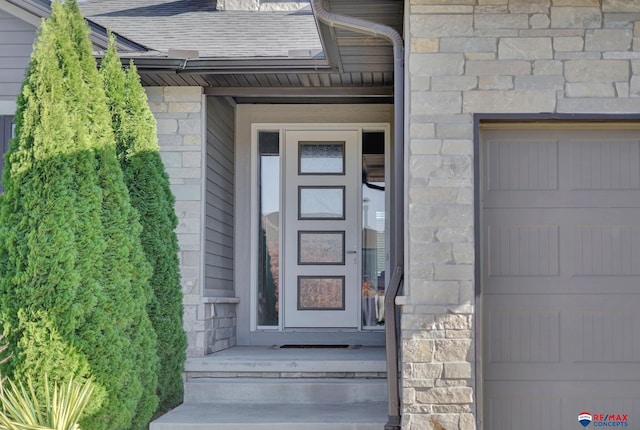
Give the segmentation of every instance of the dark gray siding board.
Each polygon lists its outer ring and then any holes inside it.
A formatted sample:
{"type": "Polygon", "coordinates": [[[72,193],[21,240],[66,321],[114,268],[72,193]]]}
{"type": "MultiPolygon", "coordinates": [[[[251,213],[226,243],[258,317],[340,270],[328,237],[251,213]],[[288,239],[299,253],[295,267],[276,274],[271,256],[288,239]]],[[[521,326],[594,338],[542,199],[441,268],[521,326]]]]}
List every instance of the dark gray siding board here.
{"type": "MultiPolygon", "coordinates": [[[[220,190],[215,190],[207,192],[207,207],[212,217],[218,222],[223,221],[222,217],[233,217],[233,205],[226,200],[224,196],[217,195],[216,193],[220,193],[220,190]]],[[[215,187],[219,186],[217,183],[215,187]]],[[[213,181],[210,182],[214,183],[213,181]]]]}
{"type": "Polygon", "coordinates": [[[231,225],[233,224],[233,214],[225,211],[218,208],[214,205],[210,205],[209,207],[212,218],[222,221],[224,224],[231,225]]]}
{"type": "Polygon", "coordinates": [[[207,222],[207,232],[208,234],[207,243],[212,245],[212,248],[207,247],[206,250],[215,249],[215,245],[218,244],[223,245],[224,248],[219,250],[217,254],[226,254],[233,245],[233,231],[226,225],[223,222],[212,217],[213,220],[207,222]],[[222,229],[226,227],[226,231],[222,229]]]}
{"type": "MultiPolygon", "coordinates": [[[[2,68],[0,71],[0,82],[10,83],[14,84],[15,83],[20,84],[24,78],[25,68],[2,68]]],[[[3,58],[2,66],[7,66],[11,64],[15,64],[19,61],[19,57],[18,59],[13,59],[13,63],[8,61],[5,63],[3,58]]],[[[17,96],[17,94],[14,95],[17,96]]]]}
{"type": "Polygon", "coordinates": [[[206,161],[206,187],[205,256],[205,290],[221,292],[227,295],[233,295],[233,287],[234,197],[234,106],[224,98],[208,97],[207,102],[207,138],[206,161]]]}
{"type": "MultiPolygon", "coordinates": [[[[2,39],[0,42],[0,57],[5,61],[11,61],[11,58],[20,58],[23,62],[25,58],[25,44],[7,44],[8,39],[2,39]]],[[[4,36],[9,37],[8,34],[10,34],[3,29],[0,32],[4,36]]],[[[28,46],[26,49],[30,50],[32,46],[28,46]]],[[[5,66],[9,63],[3,63],[5,66]]],[[[0,24],[3,22],[0,20],[0,24]]],[[[12,39],[11,42],[15,42],[12,39]]]]}
{"type": "Polygon", "coordinates": [[[211,242],[207,243],[206,247],[206,251],[211,253],[214,254],[220,254],[226,252],[226,250],[230,244],[227,240],[228,239],[224,238],[224,244],[214,243],[216,242],[211,242]]]}
{"type": "MultiPolygon", "coordinates": [[[[214,153],[208,154],[208,158],[212,159],[223,170],[229,172],[233,172],[233,148],[222,147],[214,153]]],[[[230,139],[232,140],[233,135],[228,136],[214,135],[208,132],[208,141],[226,141],[230,139]]]]}
{"type": "Polygon", "coordinates": [[[2,178],[4,162],[4,154],[6,154],[9,148],[9,143],[11,138],[12,124],[13,116],[0,116],[0,195],[3,191],[2,178]]]}
{"type": "MultiPolygon", "coordinates": [[[[3,28],[2,31],[3,35],[11,38],[9,39],[4,39],[13,44],[21,45],[28,50],[29,55],[30,54],[35,37],[35,29],[31,30],[21,31],[8,31],[3,28]]],[[[0,20],[0,25],[2,22],[0,20]]]]}
{"type": "Polygon", "coordinates": [[[212,272],[216,272],[220,269],[224,269],[233,270],[233,259],[227,257],[216,255],[209,255],[210,260],[209,268],[212,272]]]}
{"type": "Polygon", "coordinates": [[[0,96],[2,95],[9,96],[13,98],[17,98],[18,93],[19,94],[21,86],[21,83],[4,83],[0,82],[0,96]]]}
{"type": "Polygon", "coordinates": [[[0,10],[0,98],[7,99],[12,99],[17,97],[23,80],[35,38],[36,28],[30,24],[5,12],[0,10]]]}

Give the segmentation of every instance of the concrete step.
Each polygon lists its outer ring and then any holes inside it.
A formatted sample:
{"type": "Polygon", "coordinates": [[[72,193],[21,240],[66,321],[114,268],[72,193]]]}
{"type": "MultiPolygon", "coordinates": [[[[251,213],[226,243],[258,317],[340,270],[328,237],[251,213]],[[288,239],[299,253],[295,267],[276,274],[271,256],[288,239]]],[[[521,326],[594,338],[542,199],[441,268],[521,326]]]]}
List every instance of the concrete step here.
{"type": "Polygon", "coordinates": [[[171,411],[150,424],[149,430],[249,430],[253,429],[270,430],[382,430],[387,420],[387,402],[375,402],[373,403],[328,404],[285,404],[281,403],[263,404],[244,403],[240,404],[214,404],[186,403],[171,411]]]}
{"type": "Polygon", "coordinates": [[[190,378],[185,384],[185,403],[242,403],[263,404],[272,403],[276,398],[280,403],[303,404],[323,403],[330,404],[343,404],[363,402],[384,402],[387,398],[387,379],[315,378],[190,378]]]}
{"type": "Polygon", "coordinates": [[[276,430],[381,430],[387,421],[387,386],[384,347],[365,347],[350,349],[287,349],[267,347],[246,347],[242,346],[219,352],[206,357],[190,358],[185,364],[185,403],[151,423],[149,430],[276,430]]]}
{"type": "Polygon", "coordinates": [[[297,375],[304,377],[304,373],[341,373],[368,376],[386,372],[386,358],[384,348],[380,347],[366,347],[350,350],[295,349],[285,350],[266,347],[236,347],[204,357],[190,358],[185,362],[185,372],[187,376],[207,376],[207,374],[214,376],[246,376],[259,373],[277,373],[290,376],[297,375]]]}

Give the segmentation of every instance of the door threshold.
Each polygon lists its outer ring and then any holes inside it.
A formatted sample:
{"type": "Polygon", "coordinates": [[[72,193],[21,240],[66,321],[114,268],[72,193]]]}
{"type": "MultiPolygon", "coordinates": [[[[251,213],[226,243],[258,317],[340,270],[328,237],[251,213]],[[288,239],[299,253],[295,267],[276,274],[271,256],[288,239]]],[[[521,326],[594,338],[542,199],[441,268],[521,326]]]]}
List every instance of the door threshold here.
{"type": "Polygon", "coordinates": [[[275,349],[360,349],[363,345],[359,345],[337,344],[339,345],[331,344],[325,344],[327,345],[319,344],[284,344],[282,345],[274,345],[270,348],[275,349]]]}

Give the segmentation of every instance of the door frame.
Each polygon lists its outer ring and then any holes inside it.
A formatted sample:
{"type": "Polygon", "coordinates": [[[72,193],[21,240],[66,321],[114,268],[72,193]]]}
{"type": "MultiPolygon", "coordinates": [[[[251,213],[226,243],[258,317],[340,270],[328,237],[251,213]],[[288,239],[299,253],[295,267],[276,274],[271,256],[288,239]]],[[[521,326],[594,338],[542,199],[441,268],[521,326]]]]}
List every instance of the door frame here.
{"type": "MultiPolygon", "coordinates": [[[[239,330],[241,325],[248,325],[250,334],[252,339],[261,339],[256,343],[263,344],[269,344],[281,342],[309,342],[309,333],[314,333],[313,341],[324,343],[340,343],[380,345],[384,344],[384,330],[362,330],[362,327],[350,329],[312,328],[285,329],[282,315],[280,315],[278,327],[262,327],[257,325],[257,305],[258,274],[256,269],[258,265],[258,227],[259,219],[258,196],[259,192],[257,179],[258,171],[258,131],[279,131],[282,146],[284,142],[285,131],[343,131],[354,130],[359,133],[358,142],[361,143],[362,131],[380,131],[385,133],[386,175],[390,182],[391,132],[391,124],[382,122],[368,123],[278,123],[255,122],[251,123],[250,192],[250,242],[249,257],[246,261],[250,261],[250,285],[243,295],[238,290],[238,296],[245,296],[248,291],[249,307],[249,320],[239,319],[237,323],[239,330]]],[[[389,212],[390,191],[385,197],[387,210],[389,212]]],[[[281,202],[284,196],[283,184],[281,182],[280,191],[281,202]]],[[[386,220],[387,236],[389,233],[389,216],[386,220]]],[[[283,241],[281,228],[279,240],[283,241]]],[[[280,296],[280,305],[282,310],[283,302],[280,296]]],[[[359,304],[357,312],[361,312],[359,304]]],[[[281,172],[283,162],[281,158],[281,172]]]]}

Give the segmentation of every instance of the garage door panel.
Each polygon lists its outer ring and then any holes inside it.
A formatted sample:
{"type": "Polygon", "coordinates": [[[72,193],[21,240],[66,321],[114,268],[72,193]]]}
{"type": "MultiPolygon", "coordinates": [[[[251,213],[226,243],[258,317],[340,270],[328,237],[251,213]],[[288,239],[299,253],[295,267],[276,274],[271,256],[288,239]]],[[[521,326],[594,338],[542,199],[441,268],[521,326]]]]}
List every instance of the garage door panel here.
{"type": "MultiPolygon", "coordinates": [[[[491,398],[497,399],[502,398],[543,398],[547,397],[571,403],[572,399],[577,399],[582,405],[582,399],[598,399],[604,408],[615,407],[615,398],[623,404],[629,405],[640,402],[640,388],[636,380],[618,381],[607,383],[600,381],[571,381],[561,380],[557,381],[543,380],[541,381],[502,381],[493,388],[487,389],[486,394],[491,398]],[[625,398],[624,392],[630,392],[634,394],[631,398],[625,398]]],[[[595,404],[587,404],[594,407],[599,406],[595,404]]]]}
{"type": "Polygon", "coordinates": [[[503,131],[485,136],[484,143],[485,156],[483,160],[485,175],[484,192],[516,190],[526,191],[531,190],[578,189],[588,190],[611,189],[640,190],[640,142],[637,131],[581,131],[575,130],[562,132],[536,130],[535,136],[519,131],[503,131]]]}
{"type": "MultiPolygon", "coordinates": [[[[544,382],[507,382],[495,384],[496,389],[487,390],[485,396],[487,404],[484,420],[484,429],[499,430],[582,429],[577,420],[578,415],[584,410],[593,414],[604,414],[627,415],[628,429],[637,429],[640,423],[640,390],[635,382],[617,382],[608,384],[600,382],[564,382],[542,381],[544,382]],[[631,398],[625,393],[632,393],[631,398]]],[[[588,428],[597,428],[592,424],[588,428]]]]}
{"type": "MultiPolygon", "coordinates": [[[[542,294],[500,294],[492,295],[484,294],[487,298],[483,304],[483,314],[488,315],[499,312],[561,312],[564,316],[572,313],[591,312],[615,312],[640,314],[637,306],[638,294],[607,294],[603,292],[593,294],[558,294],[554,295],[542,294]]],[[[636,290],[640,287],[636,283],[636,290]]]]}
{"type": "Polygon", "coordinates": [[[628,297],[597,297],[587,300],[582,296],[571,306],[559,301],[553,304],[555,308],[551,308],[549,301],[545,296],[527,297],[528,306],[517,310],[513,306],[500,308],[492,301],[492,307],[484,311],[486,316],[483,331],[485,335],[484,352],[487,378],[491,379],[500,375],[504,378],[531,379],[550,377],[554,379],[580,377],[592,378],[601,375],[618,375],[616,379],[630,378],[629,371],[637,371],[640,359],[640,317],[636,310],[627,305],[628,297]],[[530,366],[535,363],[545,363],[545,366],[530,366]]]}
{"type": "Polygon", "coordinates": [[[637,371],[637,363],[626,362],[615,365],[606,364],[546,363],[543,376],[538,366],[514,363],[497,363],[489,366],[485,375],[485,382],[492,384],[504,381],[510,382],[517,381],[542,382],[547,381],[573,383],[576,379],[595,382],[622,382],[631,380],[640,385],[638,378],[630,378],[629,374],[637,371]],[[596,375],[589,379],[585,379],[585,374],[591,374],[596,375]]]}
{"type": "MultiPolygon", "coordinates": [[[[599,307],[586,308],[582,311],[568,313],[566,324],[568,334],[567,345],[568,356],[569,360],[575,363],[603,363],[612,367],[616,367],[622,364],[631,363],[637,372],[640,361],[640,318],[636,310],[619,311],[620,305],[615,303],[616,298],[619,302],[620,298],[603,297],[602,301],[608,300],[613,303],[599,307]]],[[[640,379],[635,373],[626,377],[640,379]]]]}
{"type": "Polygon", "coordinates": [[[488,364],[509,362],[507,363],[560,362],[560,312],[546,309],[536,311],[528,310],[515,310],[489,311],[487,315],[486,332],[487,340],[485,353],[488,364]]]}
{"type": "Polygon", "coordinates": [[[568,152],[569,161],[569,168],[564,171],[569,173],[569,186],[571,190],[640,190],[640,144],[637,139],[633,140],[628,140],[624,138],[617,139],[609,137],[592,138],[586,137],[580,140],[572,139],[561,142],[561,146],[568,152]]]}
{"type": "Polygon", "coordinates": [[[640,226],[637,222],[640,218],[640,209],[618,209],[605,210],[593,209],[588,211],[564,210],[560,209],[530,210],[511,209],[507,210],[485,210],[485,217],[492,221],[485,226],[485,275],[489,277],[518,276],[525,277],[538,276],[551,277],[560,275],[573,276],[605,276],[620,277],[640,275],[640,226]]]}
{"type": "MultiPolygon", "coordinates": [[[[519,392],[513,396],[505,396],[498,394],[494,397],[489,394],[486,397],[487,407],[484,419],[486,423],[491,423],[491,430],[529,430],[552,429],[557,428],[557,422],[562,410],[562,399],[558,398],[542,393],[537,396],[531,395],[523,398],[519,392]]],[[[485,424],[484,429],[489,427],[485,424]]]]}
{"type": "Polygon", "coordinates": [[[558,140],[553,138],[549,139],[528,139],[522,136],[511,135],[487,140],[485,145],[489,155],[486,159],[487,184],[487,191],[528,190],[558,190],[558,140]]]}
{"type": "Polygon", "coordinates": [[[555,192],[541,191],[524,191],[493,192],[483,195],[483,205],[487,208],[513,208],[516,200],[515,208],[590,208],[594,207],[605,208],[620,206],[625,207],[631,202],[640,200],[640,191],[626,191],[627,199],[622,203],[617,195],[611,193],[612,190],[578,190],[570,191],[564,190],[560,190],[555,192]]]}
{"type": "MultiPolygon", "coordinates": [[[[586,275],[621,277],[632,275],[640,275],[640,225],[610,224],[579,224],[571,227],[570,245],[572,258],[571,265],[573,275],[586,275]]],[[[633,213],[626,217],[631,220],[633,213]]]]}
{"type": "MultiPolygon", "coordinates": [[[[632,275],[616,276],[577,276],[547,277],[510,277],[506,276],[486,278],[485,282],[482,287],[483,294],[492,295],[500,294],[511,295],[529,294],[534,295],[561,295],[566,294],[570,295],[585,294],[635,294],[639,290],[637,276],[632,275]]],[[[551,300],[558,300],[554,296],[551,300]]]]}
{"type": "Polygon", "coordinates": [[[640,207],[629,207],[634,204],[637,206],[640,199],[635,201],[630,198],[625,198],[625,202],[617,202],[628,206],[617,207],[597,208],[592,207],[584,208],[484,208],[483,217],[486,221],[484,226],[535,225],[545,225],[552,224],[561,226],[570,226],[583,224],[588,225],[632,225],[637,227],[640,223],[636,217],[640,214],[640,207]]]}
{"type": "Polygon", "coordinates": [[[488,261],[488,276],[559,276],[559,225],[530,225],[489,225],[487,229],[488,261]]]}

